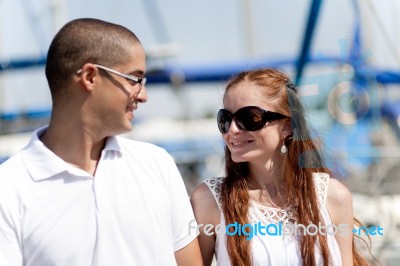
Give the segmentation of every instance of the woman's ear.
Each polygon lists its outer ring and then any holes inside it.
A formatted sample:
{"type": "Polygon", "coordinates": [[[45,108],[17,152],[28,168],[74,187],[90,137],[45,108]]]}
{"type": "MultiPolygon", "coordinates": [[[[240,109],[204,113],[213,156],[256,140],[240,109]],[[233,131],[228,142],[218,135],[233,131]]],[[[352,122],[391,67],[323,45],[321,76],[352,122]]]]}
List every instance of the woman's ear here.
{"type": "Polygon", "coordinates": [[[288,136],[293,135],[292,132],[291,122],[290,119],[285,119],[283,123],[283,126],[281,132],[281,139],[282,141],[286,139],[288,136]]]}

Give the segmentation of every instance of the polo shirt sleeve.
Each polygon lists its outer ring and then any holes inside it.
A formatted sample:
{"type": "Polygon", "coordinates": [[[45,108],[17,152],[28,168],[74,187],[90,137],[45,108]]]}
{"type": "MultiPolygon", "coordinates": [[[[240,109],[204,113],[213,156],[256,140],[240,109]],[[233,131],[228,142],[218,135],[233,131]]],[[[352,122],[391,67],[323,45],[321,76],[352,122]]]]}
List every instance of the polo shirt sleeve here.
{"type": "Polygon", "coordinates": [[[171,199],[171,220],[174,251],[180,250],[192,242],[197,236],[196,230],[189,230],[192,228],[197,228],[197,225],[190,202],[189,197],[182,178],[174,161],[170,155],[167,155],[167,159],[165,161],[168,165],[169,192],[171,199]]]}
{"type": "Polygon", "coordinates": [[[19,242],[20,230],[17,228],[20,228],[20,219],[18,219],[17,213],[20,208],[8,200],[7,195],[8,193],[4,191],[0,191],[1,195],[0,196],[0,265],[15,266],[24,264],[23,263],[22,255],[19,242]]]}

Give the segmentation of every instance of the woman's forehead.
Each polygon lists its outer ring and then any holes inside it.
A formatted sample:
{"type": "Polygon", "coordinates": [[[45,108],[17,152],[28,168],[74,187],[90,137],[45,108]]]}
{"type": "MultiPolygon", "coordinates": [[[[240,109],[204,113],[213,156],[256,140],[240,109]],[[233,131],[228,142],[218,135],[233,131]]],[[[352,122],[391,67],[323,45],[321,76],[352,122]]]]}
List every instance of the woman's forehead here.
{"type": "Polygon", "coordinates": [[[272,104],[261,91],[266,88],[264,88],[253,83],[245,81],[235,85],[228,89],[223,100],[224,108],[231,111],[235,111],[245,106],[258,106],[264,109],[272,110],[272,104]]]}

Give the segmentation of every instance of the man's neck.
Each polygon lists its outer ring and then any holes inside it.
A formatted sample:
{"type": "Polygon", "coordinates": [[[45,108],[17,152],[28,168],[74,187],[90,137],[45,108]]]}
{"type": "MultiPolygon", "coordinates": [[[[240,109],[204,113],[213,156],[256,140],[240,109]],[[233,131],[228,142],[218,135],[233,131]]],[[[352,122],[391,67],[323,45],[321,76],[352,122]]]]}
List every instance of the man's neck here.
{"type": "Polygon", "coordinates": [[[57,125],[50,122],[49,128],[46,131],[40,138],[44,145],[62,159],[66,162],[89,173],[94,176],[99,159],[100,161],[101,154],[106,142],[106,138],[102,137],[96,136],[84,127],[80,126],[71,126],[66,123],[57,125]]]}

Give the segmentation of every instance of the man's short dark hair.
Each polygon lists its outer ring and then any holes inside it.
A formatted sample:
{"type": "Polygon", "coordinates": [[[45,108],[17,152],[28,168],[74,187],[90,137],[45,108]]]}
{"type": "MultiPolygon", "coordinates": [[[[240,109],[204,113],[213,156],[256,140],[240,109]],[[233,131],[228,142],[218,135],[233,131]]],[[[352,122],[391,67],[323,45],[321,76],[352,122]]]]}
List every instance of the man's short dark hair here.
{"type": "Polygon", "coordinates": [[[49,48],[45,72],[54,103],[56,96],[63,94],[63,90],[70,81],[71,77],[86,63],[95,63],[107,66],[112,67],[127,60],[126,48],[136,43],[141,43],[136,35],[125,27],[119,25],[96,19],[88,18],[83,18],[71,21],[62,27],[53,40],[49,48]]]}

